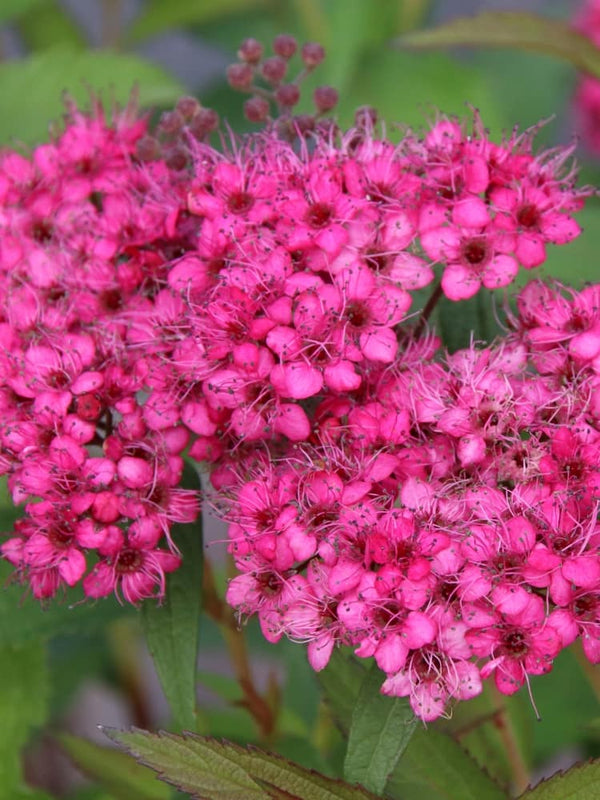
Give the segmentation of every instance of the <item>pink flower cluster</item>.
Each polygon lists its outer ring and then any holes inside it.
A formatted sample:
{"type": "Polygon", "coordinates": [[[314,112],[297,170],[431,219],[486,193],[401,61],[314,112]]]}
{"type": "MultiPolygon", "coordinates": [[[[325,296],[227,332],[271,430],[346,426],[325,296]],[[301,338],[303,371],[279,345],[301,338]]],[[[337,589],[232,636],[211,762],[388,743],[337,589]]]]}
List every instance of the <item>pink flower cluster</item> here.
{"type": "Polygon", "coordinates": [[[0,295],[2,299],[0,330],[0,464],[15,503],[25,503],[25,516],[15,524],[15,535],[2,545],[2,553],[29,582],[36,598],[52,597],[61,586],[82,582],[86,596],[96,598],[118,591],[129,603],[164,590],[164,574],[179,567],[180,559],[169,536],[170,523],[193,521],[199,510],[195,493],[178,488],[184,463],[181,455],[190,437],[184,428],[155,419],[157,411],[142,398],[154,379],[135,339],[136,321],[152,315],[152,296],[161,291],[175,239],[169,232],[169,204],[152,199],[159,185],[170,191],[173,179],[165,165],[157,162],[140,169],[133,159],[137,142],[144,133],[147,123],[126,112],[109,125],[98,107],[90,117],[73,110],[63,133],[55,142],[37,147],[29,159],[13,151],[0,154],[0,295]]]}
{"type": "Polygon", "coordinates": [[[439,357],[432,340],[408,341],[392,365],[369,370],[360,393],[325,399],[316,408],[313,440],[272,460],[259,453],[238,463],[236,477],[221,494],[229,495],[230,547],[241,574],[230,583],[227,599],[244,614],[257,613],[265,637],[274,642],[284,635],[308,643],[309,662],[317,671],[325,667],[335,644],[351,645],[359,657],[373,657],[384,674],[383,693],[408,697],[416,714],[426,721],[441,716],[452,698],[466,699],[481,692],[481,679],[493,675],[499,691],[512,695],[532,676],[549,672],[559,651],[580,637],[588,659],[600,663],[600,284],[576,293],[533,281],[518,295],[518,314],[511,319],[512,331],[499,343],[439,357]]]}
{"type": "Polygon", "coordinates": [[[407,696],[423,720],[441,715],[449,700],[477,694],[482,678],[493,673],[501,692],[513,692],[532,674],[548,671],[557,652],[580,636],[591,660],[600,660],[598,641],[600,568],[597,539],[600,344],[599,287],[573,294],[535,282],[521,293],[510,333],[502,343],[444,356],[425,322],[441,294],[455,302],[512,283],[520,266],[530,270],[545,261],[547,244],[565,244],[580,233],[573,216],[587,192],[575,189],[568,148],[533,154],[531,132],[493,144],[476,117],[471,131],[443,117],[421,138],[409,132],[398,145],[378,136],[367,113],[344,135],[330,125],[290,138],[295,117],[220,151],[205,141],[216,119],[187,98],[152,132],[128,110],[108,121],[98,106],[89,117],[72,109],[63,134],[26,157],[10,151],[0,154],[0,469],[24,515],[0,550],[39,599],[80,583],[90,599],[115,592],[131,603],[165,594],[165,575],[181,563],[171,525],[194,521],[200,507],[197,492],[182,487],[184,456],[210,464],[215,506],[230,522],[230,546],[240,573],[229,585],[228,600],[241,614],[257,613],[268,640],[287,636],[307,642],[312,667],[323,669],[335,644],[350,644],[361,657],[373,656],[385,674],[383,692],[407,696]],[[431,285],[430,298],[420,313],[415,293],[431,285]]]}

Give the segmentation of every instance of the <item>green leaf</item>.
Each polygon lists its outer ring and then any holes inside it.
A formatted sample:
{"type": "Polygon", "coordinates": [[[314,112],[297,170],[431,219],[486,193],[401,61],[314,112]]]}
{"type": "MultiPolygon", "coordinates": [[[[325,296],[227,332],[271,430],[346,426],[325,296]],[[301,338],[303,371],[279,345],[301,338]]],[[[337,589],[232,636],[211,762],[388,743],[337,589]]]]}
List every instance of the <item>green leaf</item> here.
{"type": "Polygon", "coordinates": [[[470,299],[457,302],[442,297],[436,310],[435,328],[440,335],[444,344],[451,353],[470,346],[471,341],[480,342],[491,342],[501,330],[494,315],[494,295],[485,289],[470,299]]]}
{"type": "Polygon", "coordinates": [[[196,677],[199,683],[228,702],[234,704],[243,699],[243,693],[238,681],[236,679],[226,675],[204,671],[198,671],[196,677]]]}
{"type": "Polygon", "coordinates": [[[507,755],[506,744],[502,731],[508,729],[525,763],[530,764],[532,744],[540,729],[540,725],[534,725],[535,718],[527,693],[517,693],[511,696],[500,696],[490,682],[484,684],[482,693],[468,702],[457,704],[451,720],[440,723],[443,730],[453,736],[475,761],[490,774],[492,778],[507,787],[512,778],[513,768],[507,755]]]}
{"type": "MultiPolygon", "coordinates": [[[[25,597],[25,589],[19,585],[12,585],[0,592],[0,647],[27,645],[59,634],[84,633],[97,629],[118,618],[135,613],[132,609],[121,606],[113,597],[94,603],[80,604],[83,598],[81,592],[69,591],[64,602],[55,601],[46,609],[37,601],[30,597],[25,597]]],[[[0,585],[4,585],[13,571],[12,566],[0,558],[0,585]]]]}
{"type": "Polygon", "coordinates": [[[180,789],[210,800],[266,800],[270,797],[286,797],[301,800],[374,800],[374,796],[359,787],[353,787],[291,763],[278,756],[255,749],[250,750],[225,742],[219,742],[192,734],[178,735],[165,733],[153,734],[143,731],[122,732],[104,729],[106,734],[136,757],[140,762],[156,770],[161,778],[180,789]]]}
{"type": "Polygon", "coordinates": [[[415,732],[402,758],[396,767],[386,787],[386,793],[403,800],[421,800],[425,797],[429,800],[507,800],[507,796],[502,790],[452,738],[431,728],[426,730],[421,728],[415,732]]]}
{"type": "Polygon", "coordinates": [[[384,676],[374,664],[365,677],[353,711],[343,775],[349,782],[357,782],[378,794],[382,793],[391,773],[407,745],[416,727],[417,720],[406,698],[393,698],[381,694],[380,689],[384,676]]]}
{"type": "MultiPolygon", "coordinates": [[[[167,576],[165,598],[160,606],[148,600],[143,606],[143,626],[148,647],[152,656],[164,691],[171,708],[175,723],[179,729],[194,730],[196,723],[196,666],[201,608],[202,561],[203,557],[201,516],[197,522],[185,525],[174,525],[172,532],[172,537],[182,556],[181,568],[167,576]]],[[[192,467],[186,467],[188,473],[184,478],[183,485],[190,488],[198,485],[198,475],[192,467]]]]}
{"type": "Polygon", "coordinates": [[[515,122],[506,117],[497,97],[493,94],[487,78],[469,65],[462,64],[443,53],[413,52],[395,51],[383,46],[371,53],[357,72],[349,94],[340,98],[340,113],[342,124],[351,123],[357,105],[369,104],[377,108],[381,119],[417,128],[421,127],[438,113],[435,109],[442,109],[445,114],[455,114],[461,117],[471,116],[468,104],[479,109],[486,128],[499,135],[515,122]]]}
{"type": "Polygon", "coordinates": [[[0,11],[0,25],[14,20],[32,10],[40,11],[39,7],[46,5],[46,0],[2,0],[0,11]]]}
{"type": "Polygon", "coordinates": [[[45,649],[41,643],[34,643],[20,648],[0,647],[0,707],[2,711],[2,724],[0,728],[0,789],[4,792],[3,797],[12,798],[20,784],[21,779],[20,750],[28,740],[31,728],[42,724],[46,720],[47,708],[48,686],[45,649]]]}
{"type": "Polygon", "coordinates": [[[315,4],[309,1],[297,4],[303,16],[310,38],[323,44],[327,53],[327,58],[318,72],[318,82],[334,85],[342,97],[346,95],[354,82],[355,75],[363,69],[362,58],[372,50],[381,48],[395,31],[397,11],[395,5],[387,0],[371,0],[365,3],[354,3],[350,9],[346,3],[323,3],[315,4]],[[320,15],[315,14],[315,9],[319,11],[320,15]]]}
{"type": "Polygon", "coordinates": [[[333,652],[326,668],[318,673],[318,679],[325,693],[325,701],[329,706],[333,717],[343,734],[347,735],[351,726],[354,707],[367,671],[364,664],[346,652],[336,648],[333,652]]]}
{"type": "Polygon", "coordinates": [[[600,759],[588,763],[575,766],[565,772],[560,773],[540,783],[520,796],[518,800],[597,800],[600,796],[600,759]]]}
{"type": "MultiPolygon", "coordinates": [[[[498,786],[453,739],[432,729],[417,728],[402,756],[392,773],[385,789],[386,795],[403,800],[452,800],[502,800],[506,797],[498,786]]],[[[325,698],[343,733],[347,733],[351,726],[353,708],[366,672],[361,662],[337,649],[333,654],[328,667],[319,674],[319,680],[325,692],[325,698]]]]}
{"type": "Polygon", "coordinates": [[[40,790],[27,787],[22,787],[15,791],[11,791],[10,800],[55,800],[54,796],[40,790]]]}
{"type": "Polygon", "coordinates": [[[600,78],[600,49],[588,38],[572,29],[568,23],[523,12],[485,12],[476,16],[456,18],[433,29],[414,31],[396,40],[397,47],[428,48],[453,46],[508,47],[546,53],[569,62],[578,69],[600,78]]]}
{"type": "Polygon", "coordinates": [[[0,82],[2,89],[0,96],[0,142],[9,143],[16,139],[28,144],[33,144],[47,138],[49,122],[60,118],[63,112],[62,94],[65,90],[84,108],[89,102],[90,89],[96,92],[104,91],[109,100],[113,99],[122,104],[126,103],[135,84],[139,85],[140,105],[145,106],[170,104],[183,93],[183,87],[159,67],[137,56],[97,51],[81,52],[71,47],[64,46],[38,53],[25,59],[3,63],[0,67],[0,82]]]}
{"type": "Polygon", "coordinates": [[[18,31],[24,43],[29,51],[46,49],[61,44],[67,44],[81,50],[86,48],[87,43],[84,33],[72,18],[62,9],[57,0],[45,0],[44,5],[37,4],[26,13],[21,14],[17,22],[18,31]]]}
{"type": "MultiPolygon", "coordinates": [[[[136,19],[127,36],[132,42],[136,42],[147,37],[159,34],[170,28],[181,27],[194,23],[201,24],[218,20],[230,14],[240,13],[251,14],[257,9],[266,5],[268,0],[221,0],[217,3],[211,2],[194,2],[190,0],[170,0],[166,2],[162,0],[148,0],[145,4],[145,11],[136,19]]],[[[248,35],[253,35],[250,29],[248,35]]]]}
{"type": "Polygon", "coordinates": [[[117,800],[169,800],[170,794],[169,788],[158,781],[154,772],[138,764],[126,754],[113,748],[103,747],[86,740],[69,735],[62,735],[59,740],[62,747],[77,767],[106,790],[117,800]]]}
{"type": "Polygon", "coordinates": [[[161,779],[181,790],[214,800],[268,800],[269,796],[230,755],[231,745],[204,745],[204,741],[191,735],[179,736],[164,733],[152,734],[137,729],[128,733],[105,729],[105,733],[142,763],[156,771],[161,779]]]}
{"type": "Polygon", "coordinates": [[[531,723],[529,732],[535,763],[547,763],[558,754],[568,748],[581,750],[589,739],[588,724],[598,712],[598,700],[578,661],[574,648],[571,647],[562,651],[554,662],[552,672],[543,676],[531,676],[531,688],[541,719],[541,723],[531,723]],[[568,687],[568,700],[564,694],[565,687],[568,687]]]}

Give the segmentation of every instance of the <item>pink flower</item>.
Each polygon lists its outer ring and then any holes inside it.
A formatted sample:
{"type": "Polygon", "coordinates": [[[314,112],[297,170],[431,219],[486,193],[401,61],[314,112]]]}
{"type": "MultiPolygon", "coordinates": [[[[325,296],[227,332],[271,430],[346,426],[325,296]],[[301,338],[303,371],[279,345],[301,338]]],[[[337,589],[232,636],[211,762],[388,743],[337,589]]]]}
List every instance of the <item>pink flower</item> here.
{"type": "Polygon", "coordinates": [[[545,615],[543,599],[532,594],[528,604],[518,613],[503,615],[486,606],[469,606],[465,608],[464,620],[470,629],[466,637],[475,656],[491,659],[481,668],[482,678],[494,674],[496,686],[503,694],[513,694],[522,686],[529,674],[540,675],[552,670],[553,660],[561,649],[561,636],[545,615]]]}

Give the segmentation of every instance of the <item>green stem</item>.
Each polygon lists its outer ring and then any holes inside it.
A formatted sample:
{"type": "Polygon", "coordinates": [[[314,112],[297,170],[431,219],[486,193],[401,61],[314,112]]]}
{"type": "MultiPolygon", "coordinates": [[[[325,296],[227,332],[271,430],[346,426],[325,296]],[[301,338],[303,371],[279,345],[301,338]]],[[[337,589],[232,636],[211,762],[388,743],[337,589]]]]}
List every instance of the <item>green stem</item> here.
{"type": "Polygon", "coordinates": [[[514,726],[506,702],[506,696],[499,692],[492,682],[491,687],[491,693],[498,706],[498,710],[494,722],[502,741],[511,770],[513,789],[518,797],[530,786],[530,776],[528,767],[523,757],[514,726]]]}
{"type": "Polygon", "coordinates": [[[204,609],[219,627],[227,647],[236,678],[243,692],[243,699],[240,704],[246,708],[254,719],[263,738],[268,740],[274,732],[276,720],[276,716],[272,707],[256,688],[251,668],[246,642],[243,631],[239,626],[232,609],[224,603],[218,594],[211,565],[206,558],[204,563],[203,584],[204,609]]]}
{"type": "Polygon", "coordinates": [[[432,293],[427,302],[422,310],[413,334],[414,338],[420,336],[424,329],[428,320],[437,304],[443,295],[443,292],[441,282],[439,282],[432,293]]]}

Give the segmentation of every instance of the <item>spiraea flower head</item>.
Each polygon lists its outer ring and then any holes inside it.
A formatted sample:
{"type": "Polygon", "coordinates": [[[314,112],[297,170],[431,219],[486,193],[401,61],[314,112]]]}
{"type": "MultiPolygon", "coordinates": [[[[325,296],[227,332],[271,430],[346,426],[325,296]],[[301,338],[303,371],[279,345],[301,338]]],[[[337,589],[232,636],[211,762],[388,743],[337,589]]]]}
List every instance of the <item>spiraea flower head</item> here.
{"type": "Polygon", "coordinates": [[[268,55],[254,39],[245,40],[227,76],[231,85],[249,95],[245,115],[264,126],[257,134],[215,136],[219,117],[192,98],[184,98],[153,127],[130,108],[110,118],[96,102],[90,114],[71,107],[63,131],[28,155],[0,153],[0,470],[24,514],[0,550],[40,600],[79,584],[89,599],[114,594],[131,604],[165,595],[165,577],[182,563],[172,525],[193,522],[199,512],[199,494],[183,484],[185,458],[209,465],[213,505],[228,523],[229,550],[237,568],[226,598],[240,615],[256,615],[269,642],[285,636],[306,643],[312,668],[324,669],[335,646],[347,646],[379,665],[383,693],[406,697],[424,721],[449,713],[452,702],[476,695],[488,675],[508,695],[534,675],[549,671],[558,652],[580,637],[590,661],[599,661],[600,345],[599,286],[578,291],[534,281],[519,293],[504,339],[447,353],[427,322],[442,294],[455,306],[480,292],[509,286],[520,271],[542,265],[548,247],[567,244],[581,232],[574,218],[589,191],[576,188],[570,147],[535,153],[531,131],[494,143],[475,114],[471,126],[441,115],[423,136],[409,131],[394,143],[379,129],[373,110],[361,109],[354,127],[344,132],[324,117],[338,99],[330,86],[315,90],[313,114],[296,114],[302,81],[325,58],[324,48],[280,35],[268,55]]]}

